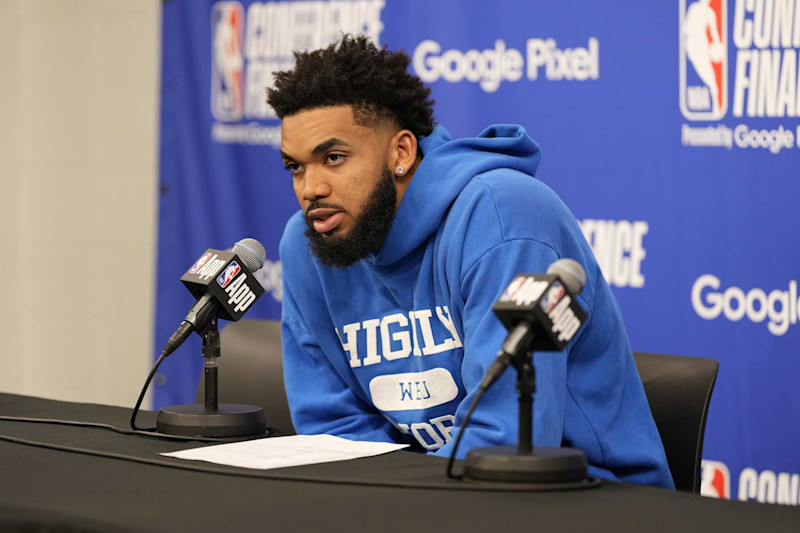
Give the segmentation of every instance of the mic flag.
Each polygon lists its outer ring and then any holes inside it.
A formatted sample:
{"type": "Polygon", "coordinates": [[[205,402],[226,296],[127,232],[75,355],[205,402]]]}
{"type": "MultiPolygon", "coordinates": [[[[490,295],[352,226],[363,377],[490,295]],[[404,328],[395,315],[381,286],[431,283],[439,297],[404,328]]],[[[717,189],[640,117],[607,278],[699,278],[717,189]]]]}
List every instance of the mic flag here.
{"type": "Polygon", "coordinates": [[[515,277],[495,303],[492,310],[509,331],[513,331],[522,323],[530,330],[531,342],[530,349],[534,351],[562,351],[588,318],[576,300],[575,296],[569,288],[568,282],[556,274],[520,274],[515,277]]]}
{"type": "Polygon", "coordinates": [[[210,297],[217,305],[219,318],[237,322],[257,299],[264,294],[264,290],[244,261],[236,253],[220,250],[208,249],[180,279],[195,298],[210,297]]]}

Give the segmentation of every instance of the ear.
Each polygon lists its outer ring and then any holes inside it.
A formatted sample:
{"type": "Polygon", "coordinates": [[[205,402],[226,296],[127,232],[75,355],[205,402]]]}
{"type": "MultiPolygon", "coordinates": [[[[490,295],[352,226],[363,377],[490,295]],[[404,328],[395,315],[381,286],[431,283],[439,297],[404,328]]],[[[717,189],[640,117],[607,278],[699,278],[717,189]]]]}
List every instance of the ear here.
{"type": "Polygon", "coordinates": [[[388,163],[390,169],[397,179],[401,179],[407,176],[410,176],[413,171],[417,156],[417,149],[418,145],[416,136],[410,130],[401,130],[395,134],[391,141],[391,146],[388,163]]]}

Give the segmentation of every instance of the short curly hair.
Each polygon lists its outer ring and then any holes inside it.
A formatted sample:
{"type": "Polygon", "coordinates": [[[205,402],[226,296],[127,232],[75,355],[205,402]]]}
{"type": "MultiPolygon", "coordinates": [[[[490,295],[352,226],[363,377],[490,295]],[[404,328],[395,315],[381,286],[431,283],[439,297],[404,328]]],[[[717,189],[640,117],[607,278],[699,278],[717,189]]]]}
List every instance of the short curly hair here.
{"type": "Polygon", "coordinates": [[[355,123],[363,126],[374,127],[387,124],[393,124],[401,129],[408,129],[417,137],[429,135],[434,128],[433,109],[434,101],[430,99],[431,90],[423,84],[419,77],[408,73],[407,69],[412,59],[403,51],[390,52],[384,47],[380,50],[364,35],[353,36],[345,34],[340,41],[325,48],[309,52],[295,52],[296,63],[293,70],[283,71],[274,73],[274,88],[267,89],[267,101],[273,108],[280,119],[305,110],[338,105],[352,105],[355,123]]]}

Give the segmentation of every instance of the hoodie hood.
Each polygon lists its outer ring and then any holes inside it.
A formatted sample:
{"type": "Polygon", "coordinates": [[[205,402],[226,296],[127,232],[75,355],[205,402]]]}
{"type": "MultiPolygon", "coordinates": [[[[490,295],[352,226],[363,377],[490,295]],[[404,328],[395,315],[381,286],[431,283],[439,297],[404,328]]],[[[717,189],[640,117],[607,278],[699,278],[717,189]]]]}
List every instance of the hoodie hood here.
{"type": "Polygon", "coordinates": [[[454,200],[475,176],[488,171],[501,168],[516,170],[533,177],[542,158],[538,144],[529,137],[523,127],[516,125],[494,125],[487,128],[476,137],[453,140],[445,128],[437,125],[429,136],[420,138],[419,143],[423,158],[411,180],[390,229],[380,251],[365,258],[366,262],[375,266],[388,266],[410,254],[426,241],[440,226],[443,218],[454,200]]]}

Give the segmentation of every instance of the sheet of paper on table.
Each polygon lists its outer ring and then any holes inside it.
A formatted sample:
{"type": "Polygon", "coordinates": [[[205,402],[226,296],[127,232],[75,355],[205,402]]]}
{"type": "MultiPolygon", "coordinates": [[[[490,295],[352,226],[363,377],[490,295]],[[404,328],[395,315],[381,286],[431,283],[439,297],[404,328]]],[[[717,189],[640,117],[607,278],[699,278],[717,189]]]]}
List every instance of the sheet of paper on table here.
{"type": "Polygon", "coordinates": [[[164,456],[193,460],[198,460],[225,465],[257,469],[270,469],[347,460],[384,454],[407,447],[408,445],[390,443],[355,441],[329,435],[296,435],[291,436],[267,438],[196,448],[182,451],[160,454],[164,456]]]}

